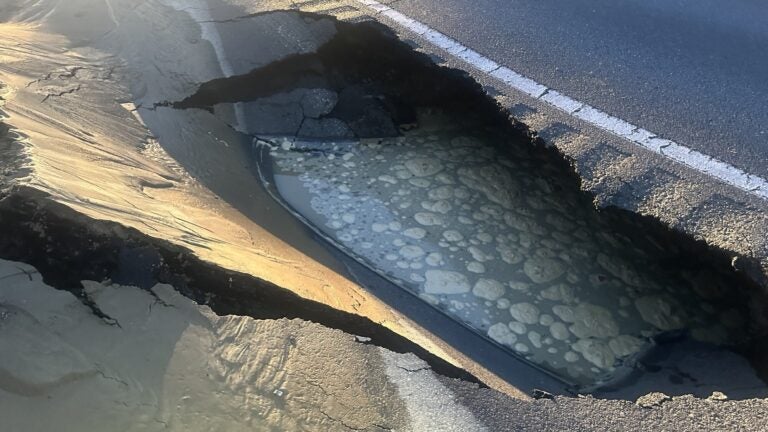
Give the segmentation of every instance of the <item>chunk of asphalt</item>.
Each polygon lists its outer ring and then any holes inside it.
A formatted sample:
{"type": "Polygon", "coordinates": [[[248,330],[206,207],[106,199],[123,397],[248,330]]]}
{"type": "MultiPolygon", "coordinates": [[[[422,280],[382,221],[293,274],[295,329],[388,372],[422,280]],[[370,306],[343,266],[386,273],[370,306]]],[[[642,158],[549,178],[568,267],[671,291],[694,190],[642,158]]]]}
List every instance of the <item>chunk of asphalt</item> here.
{"type": "Polygon", "coordinates": [[[660,392],[652,392],[637,399],[636,404],[643,408],[652,408],[661,406],[665,402],[673,399],[669,396],[660,392]]]}
{"type": "Polygon", "coordinates": [[[554,400],[555,396],[552,394],[543,390],[538,389],[534,389],[532,393],[532,397],[535,399],[547,399],[554,400]]]}
{"type": "Polygon", "coordinates": [[[353,138],[354,134],[347,124],[340,120],[335,118],[324,118],[320,119],[316,118],[306,118],[303,122],[297,134],[298,137],[303,138],[331,137],[340,138],[353,138]]]}
{"type": "Polygon", "coordinates": [[[720,402],[726,401],[729,399],[727,395],[722,392],[718,391],[714,391],[706,400],[720,402]]]}
{"type": "Polygon", "coordinates": [[[301,101],[301,106],[305,117],[309,118],[318,119],[323,116],[329,114],[334,108],[338,101],[338,96],[336,92],[325,89],[308,89],[305,93],[301,101]]]}

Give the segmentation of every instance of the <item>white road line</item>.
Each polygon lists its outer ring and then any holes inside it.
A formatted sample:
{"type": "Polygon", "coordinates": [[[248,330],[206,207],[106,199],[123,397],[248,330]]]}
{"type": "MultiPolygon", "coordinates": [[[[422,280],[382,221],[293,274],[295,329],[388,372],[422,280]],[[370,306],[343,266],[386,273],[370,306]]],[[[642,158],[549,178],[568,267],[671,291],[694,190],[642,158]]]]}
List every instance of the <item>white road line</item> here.
{"type": "Polygon", "coordinates": [[[648,150],[714,178],[764,199],[768,200],[768,180],[745,172],[738,168],[675,142],[659,137],[655,134],[547,87],[506,67],[501,65],[438,31],[388,6],[373,0],[356,0],[374,11],[374,15],[380,15],[388,18],[456,58],[470,65],[478,70],[503,82],[510,87],[555,107],[583,121],[614,134],[648,150]]]}

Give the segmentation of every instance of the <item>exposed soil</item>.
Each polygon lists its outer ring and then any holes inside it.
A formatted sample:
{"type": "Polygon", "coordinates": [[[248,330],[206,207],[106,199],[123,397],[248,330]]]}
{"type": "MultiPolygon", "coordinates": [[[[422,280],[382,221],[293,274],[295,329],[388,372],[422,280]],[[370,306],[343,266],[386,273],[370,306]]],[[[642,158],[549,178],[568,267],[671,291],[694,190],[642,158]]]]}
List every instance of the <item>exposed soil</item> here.
{"type": "Polygon", "coordinates": [[[42,193],[29,189],[22,189],[5,196],[0,203],[0,223],[7,234],[0,236],[0,258],[28,263],[38,269],[47,284],[73,293],[107,322],[114,322],[110,317],[97,309],[89,299],[82,285],[81,280],[105,281],[137,286],[148,290],[157,283],[171,284],[184,295],[201,304],[207,305],[219,315],[240,315],[259,319],[298,318],[372,339],[370,343],[399,352],[411,352],[426,360],[440,374],[473,382],[479,381],[466,372],[453,366],[399,335],[358,315],[341,312],[329,306],[303,299],[291,292],[255,277],[235,272],[204,262],[182,247],[147,236],[135,230],[109,222],[92,220],[62,205],[51,202],[42,193]]]}

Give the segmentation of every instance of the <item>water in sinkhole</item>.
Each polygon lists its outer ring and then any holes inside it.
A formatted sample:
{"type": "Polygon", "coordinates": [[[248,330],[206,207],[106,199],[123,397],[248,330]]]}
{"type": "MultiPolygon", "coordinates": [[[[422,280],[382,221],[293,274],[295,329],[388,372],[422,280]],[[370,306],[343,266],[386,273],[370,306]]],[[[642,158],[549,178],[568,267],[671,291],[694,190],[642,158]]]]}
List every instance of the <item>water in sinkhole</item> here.
{"type": "Polygon", "coordinates": [[[740,309],[727,278],[705,267],[671,271],[659,257],[669,256],[674,245],[662,245],[640,231],[627,235],[617,230],[576,191],[561,187],[557,166],[524,154],[512,156],[492,144],[493,136],[482,133],[461,134],[449,127],[424,127],[396,138],[342,142],[301,142],[289,139],[271,139],[265,161],[270,179],[283,202],[344,251],[418,297],[519,356],[576,385],[592,385],[615,378],[619,370],[631,369],[632,362],[653,346],[653,337],[670,332],[686,331],[693,339],[718,344],[741,340],[747,332],[746,312],[740,309]]]}

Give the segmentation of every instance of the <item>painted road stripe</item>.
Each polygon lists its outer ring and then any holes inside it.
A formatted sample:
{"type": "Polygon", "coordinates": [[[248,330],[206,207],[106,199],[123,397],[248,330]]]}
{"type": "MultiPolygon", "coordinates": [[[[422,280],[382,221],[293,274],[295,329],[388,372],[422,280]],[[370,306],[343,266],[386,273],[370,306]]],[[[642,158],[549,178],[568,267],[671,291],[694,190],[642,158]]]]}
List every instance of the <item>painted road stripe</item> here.
{"type": "Polygon", "coordinates": [[[733,186],[762,198],[768,200],[768,181],[761,177],[749,174],[738,168],[678,143],[659,137],[655,134],[547,87],[490,59],[436,30],[386,5],[373,0],[356,0],[360,3],[372,9],[374,14],[386,17],[412,32],[422,37],[437,48],[506,84],[510,87],[557,108],[585,122],[612,133],[646,149],[733,186]]]}

